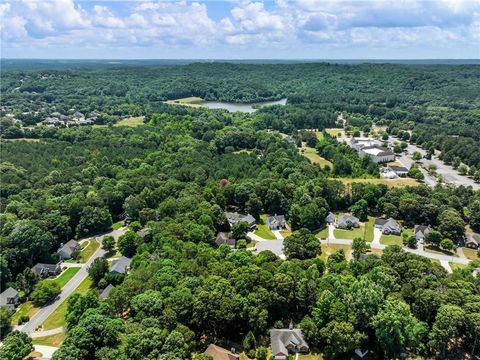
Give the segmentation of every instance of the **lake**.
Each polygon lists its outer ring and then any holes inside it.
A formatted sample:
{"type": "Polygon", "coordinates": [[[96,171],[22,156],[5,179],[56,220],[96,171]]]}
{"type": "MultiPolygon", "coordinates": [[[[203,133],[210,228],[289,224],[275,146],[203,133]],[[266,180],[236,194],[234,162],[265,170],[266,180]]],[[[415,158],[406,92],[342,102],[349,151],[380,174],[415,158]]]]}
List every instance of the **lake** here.
{"type": "Polygon", "coordinates": [[[255,112],[259,108],[264,106],[277,105],[285,105],[287,101],[286,97],[285,99],[280,100],[246,104],[244,103],[234,103],[214,101],[203,101],[201,104],[211,109],[224,109],[230,112],[234,112],[238,111],[247,113],[251,113],[255,112]]]}

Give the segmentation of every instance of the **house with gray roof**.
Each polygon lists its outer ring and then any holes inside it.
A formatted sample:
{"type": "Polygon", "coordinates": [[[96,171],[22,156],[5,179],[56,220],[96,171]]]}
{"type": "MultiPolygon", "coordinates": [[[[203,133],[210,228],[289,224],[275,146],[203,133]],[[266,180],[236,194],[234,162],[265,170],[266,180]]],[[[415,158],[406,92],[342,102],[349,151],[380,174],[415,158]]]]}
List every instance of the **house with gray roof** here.
{"type": "Polygon", "coordinates": [[[383,234],[388,235],[400,235],[402,231],[402,229],[398,222],[396,221],[392,218],[387,219],[377,218],[375,221],[375,227],[381,230],[383,234]]]}
{"type": "Polygon", "coordinates": [[[331,212],[328,212],[330,213],[326,216],[325,221],[328,224],[334,224],[336,220],[336,219],[335,215],[331,212]]]}
{"type": "Polygon", "coordinates": [[[225,212],[225,215],[230,225],[231,226],[232,226],[237,223],[242,221],[247,222],[251,230],[252,229],[256,227],[256,221],[254,217],[252,215],[248,214],[246,215],[237,213],[229,212],[225,212]]]}
{"type": "Polygon", "coordinates": [[[272,354],[276,360],[287,360],[289,352],[292,353],[306,353],[309,351],[309,347],[304,338],[301,329],[271,329],[270,334],[272,354]]]}
{"type": "Polygon", "coordinates": [[[415,225],[414,230],[414,236],[416,237],[417,241],[423,241],[425,237],[432,229],[429,225],[415,225]]]}
{"type": "Polygon", "coordinates": [[[73,240],[71,240],[67,242],[67,243],[60,247],[61,248],[57,251],[62,259],[67,260],[72,258],[76,256],[80,250],[80,245],[77,241],[73,240]]]}
{"type": "Polygon", "coordinates": [[[353,228],[357,228],[360,226],[360,222],[358,218],[352,215],[342,215],[338,220],[337,224],[337,228],[342,229],[347,229],[349,230],[353,228]]]}
{"type": "Polygon", "coordinates": [[[13,311],[15,309],[19,302],[19,296],[18,291],[14,289],[11,286],[4,291],[0,294],[0,306],[4,306],[13,311]]]}
{"type": "Polygon", "coordinates": [[[223,245],[221,244],[226,244],[232,247],[235,247],[236,243],[235,239],[231,238],[229,235],[229,233],[223,232],[219,232],[217,235],[215,242],[218,246],[223,245]]]}
{"type": "Polygon", "coordinates": [[[61,273],[61,262],[60,262],[56,264],[52,264],[38,263],[31,268],[32,272],[39,278],[41,279],[46,278],[50,276],[56,276],[61,273]]]}
{"type": "Polygon", "coordinates": [[[286,223],[285,216],[283,215],[276,215],[274,216],[270,216],[266,218],[266,224],[269,228],[271,230],[276,230],[283,229],[286,227],[286,223]]]}
{"type": "Polygon", "coordinates": [[[126,274],[128,271],[130,266],[131,260],[132,259],[127,257],[123,256],[121,257],[113,260],[110,268],[109,271],[110,274],[126,274]]]}
{"type": "Polygon", "coordinates": [[[480,234],[469,233],[468,235],[467,233],[467,239],[465,243],[465,246],[469,248],[476,249],[478,249],[480,246],[480,234]]]}
{"type": "Polygon", "coordinates": [[[114,289],[114,286],[111,284],[108,285],[108,286],[103,289],[99,296],[101,299],[105,299],[109,296],[110,292],[114,289]]]}

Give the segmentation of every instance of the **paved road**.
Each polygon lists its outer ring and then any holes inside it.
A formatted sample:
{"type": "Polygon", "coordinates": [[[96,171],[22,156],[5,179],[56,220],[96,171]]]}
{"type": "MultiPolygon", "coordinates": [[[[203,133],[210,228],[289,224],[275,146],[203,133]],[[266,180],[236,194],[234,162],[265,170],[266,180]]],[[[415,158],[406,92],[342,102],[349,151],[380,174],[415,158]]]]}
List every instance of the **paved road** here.
{"type": "MultiPolygon", "coordinates": [[[[422,161],[424,168],[431,164],[435,165],[437,168],[436,172],[443,177],[446,182],[455,186],[465,185],[466,186],[471,186],[475,190],[480,189],[480,184],[475,182],[470,178],[461,174],[451,166],[446,164],[435,156],[433,156],[431,160],[423,159],[422,161]]],[[[424,156],[426,155],[426,151],[413,144],[408,144],[407,149],[408,155],[404,154],[397,159],[406,167],[409,169],[414,162],[411,158],[414,152],[418,152],[424,156]]],[[[436,178],[430,175],[423,169],[421,169],[423,174],[425,175],[425,183],[430,186],[434,186],[437,182],[436,178]]],[[[397,138],[391,137],[390,141],[402,141],[397,138]]]]}
{"type": "MultiPolygon", "coordinates": [[[[105,251],[100,247],[81,268],[75,275],[62,289],[62,291],[55,301],[41,308],[28,322],[17,329],[26,333],[29,334],[33,333],[60,305],[69,295],[71,295],[80,284],[88,275],[88,268],[95,259],[104,255],[105,251]]],[[[112,231],[97,237],[100,243],[104,236],[111,235],[117,238],[127,230],[122,228],[112,231]]]]}

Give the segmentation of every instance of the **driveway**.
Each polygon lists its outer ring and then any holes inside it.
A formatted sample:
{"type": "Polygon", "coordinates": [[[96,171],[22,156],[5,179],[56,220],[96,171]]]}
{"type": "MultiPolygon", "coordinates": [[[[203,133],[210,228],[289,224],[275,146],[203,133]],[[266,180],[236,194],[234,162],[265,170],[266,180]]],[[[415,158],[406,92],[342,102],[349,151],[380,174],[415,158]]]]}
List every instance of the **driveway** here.
{"type": "Polygon", "coordinates": [[[380,228],[374,227],[373,239],[371,243],[371,246],[380,245],[380,240],[382,233],[380,228]]]}
{"type": "MultiPolygon", "coordinates": [[[[88,268],[96,258],[101,257],[105,254],[105,251],[100,247],[81,268],[63,288],[59,296],[51,303],[43,307],[25,324],[17,328],[17,329],[30,335],[32,333],[52,314],[69,295],[71,295],[80,284],[88,275],[88,268]]],[[[97,237],[100,243],[104,236],[111,235],[117,238],[125,232],[126,228],[122,228],[109,232],[97,237]]]]}
{"type": "Polygon", "coordinates": [[[284,257],[283,250],[283,240],[265,240],[257,242],[256,247],[258,252],[264,251],[267,250],[271,251],[276,255],[283,258],[284,257]]]}
{"type": "Polygon", "coordinates": [[[34,347],[35,351],[41,353],[42,355],[43,356],[37,359],[50,359],[53,357],[53,353],[59,348],[49,346],[39,345],[34,345],[34,347]]]}

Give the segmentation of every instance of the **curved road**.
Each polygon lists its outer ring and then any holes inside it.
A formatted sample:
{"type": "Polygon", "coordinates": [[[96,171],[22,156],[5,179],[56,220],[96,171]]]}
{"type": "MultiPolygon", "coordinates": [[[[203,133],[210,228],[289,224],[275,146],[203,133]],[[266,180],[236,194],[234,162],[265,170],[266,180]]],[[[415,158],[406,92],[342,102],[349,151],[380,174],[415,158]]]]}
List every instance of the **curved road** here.
{"type": "MultiPolygon", "coordinates": [[[[63,288],[59,296],[51,303],[43,307],[25,324],[16,328],[17,329],[30,335],[32,333],[52,314],[69,295],[71,295],[80,284],[88,275],[88,268],[95,259],[104,255],[105,251],[100,247],[71,279],[67,283],[63,288]]],[[[125,227],[109,232],[96,237],[100,243],[104,236],[111,235],[116,239],[126,231],[125,227]]]]}

